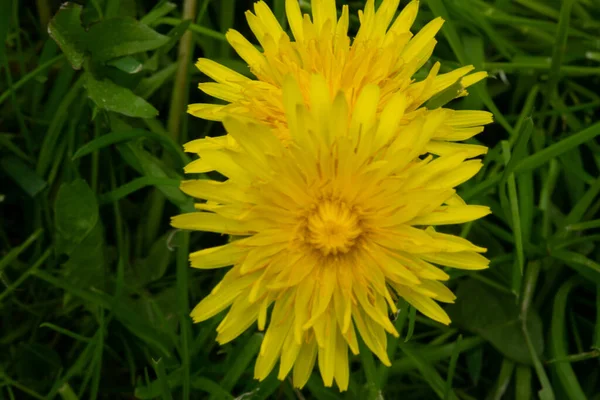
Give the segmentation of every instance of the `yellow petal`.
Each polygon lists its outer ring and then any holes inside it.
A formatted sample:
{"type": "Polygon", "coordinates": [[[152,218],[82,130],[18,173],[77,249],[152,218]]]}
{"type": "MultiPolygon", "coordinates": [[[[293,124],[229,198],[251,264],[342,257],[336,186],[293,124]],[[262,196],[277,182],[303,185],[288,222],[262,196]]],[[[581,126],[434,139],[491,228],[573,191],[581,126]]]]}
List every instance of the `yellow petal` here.
{"type": "Polygon", "coordinates": [[[434,294],[433,298],[438,301],[449,303],[453,303],[456,297],[445,285],[437,281],[431,280],[423,280],[420,285],[414,287],[414,289],[418,291],[421,288],[423,288],[430,292],[434,294]]]}
{"type": "Polygon", "coordinates": [[[399,335],[398,334],[391,322],[386,314],[380,314],[379,311],[375,305],[370,303],[369,299],[367,297],[367,293],[365,289],[362,285],[354,285],[353,290],[354,294],[360,305],[364,311],[372,320],[382,327],[387,331],[395,336],[399,335]]]}
{"type": "Polygon", "coordinates": [[[234,71],[218,63],[209,59],[203,58],[199,58],[195,66],[202,72],[214,80],[218,82],[227,84],[237,86],[242,82],[246,82],[251,80],[245,76],[234,71]]]}
{"type": "Polygon", "coordinates": [[[268,6],[264,1],[259,1],[254,4],[254,9],[256,15],[264,27],[266,33],[278,41],[280,36],[285,34],[279,23],[277,19],[271,10],[268,6]]]}
{"type": "Polygon", "coordinates": [[[444,310],[433,300],[429,297],[405,287],[397,287],[399,294],[415,308],[428,317],[445,325],[447,325],[451,322],[450,319],[444,310]]]}
{"type": "Polygon", "coordinates": [[[453,170],[436,176],[436,177],[427,183],[433,187],[455,187],[463,183],[473,177],[483,166],[481,160],[469,160],[464,162],[453,170]]]}
{"type": "Polygon", "coordinates": [[[198,86],[199,89],[205,93],[210,96],[230,102],[240,101],[244,98],[242,92],[240,88],[232,87],[224,84],[218,83],[211,82],[207,83],[200,83],[198,86]]]}
{"type": "Polygon", "coordinates": [[[304,324],[303,329],[305,330],[311,327],[320,316],[326,311],[330,304],[337,281],[337,268],[332,265],[326,265],[321,268],[320,278],[317,283],[318,291],[319,294],[316,298],[315,307],[311,312],[309,321],[304,324]]]}
{"type": "Polygon", "coordinates": [[[483,125],[488,124],[493,122],[493,114],[489,112],[485,111],[465,110],[456,110],[446,123],[451,126],[456,127],[471,127],[483,125]]]}
{"type": "Polygon", "coordinates": [[[446,204],[450,206],[462,206],[466,205],[466,203],[459,195],[455,193],[449,198],[445,201],[446,204]]]}
{"type": "Polygon", "coordinates": [[[369,254],[375,261],[385,274],[388,279],[398,283],[403,282],[410,282],[416,284],[420,282],[419,278],[404,265],[400,261],[397,257],[394,257],[394,253],[381,248],[369,252],[369,254]]]}
{"type": "MultiPolygon", "coordinates": [[[[414,174],[404,182],[404,186],[408,189],[424,187],[430,187],[429,181],[440,176],[441,174],[445,174],[456,169],[462,164],[466,157],[466,153],[452,153],[454,154],[439,157],[425,165],[422,168],[416,169],[414,174]]],[[[447,185],[447,187],[453,187],[453,185],[447,185]]]]}
{"type": "Polygon", "coordinates": [[[203,119],[215,121],[221,121],[227,114],[223,110],[225,106],[221,105],[211,104],[199,104],[189,104],[187,111],[190,114],[203,119]]]}
{"type": "Polygon", "coordinates": [[[449,275],[440,269],[425,261],[416,256],[406,253],[399,254],[399,253],[395,255],[400,261],[414,273],[421,278],[428,279],[445,281],[449,279],[449,275]]]}
{"type": "Polygon", "coordinates": [[[404,60],[408,63],[422,55],[437,33],[441,28],[444,22],[442,18],[438,17],[426,24],[405,47],[402,53],[404,60]]]}
{"type": "Polygon", "coordinates": [[[461,82],[464,87],[468,87],[486,78],[488,75],[486,71],[481,71],[469,75],[463,78],[461,82]]]}
{"type": "Polygon", "coordinates": [[[477,253],[473,252],[454,252],[452,253],[441,253],[421,254],[420,256],[425,260],[441,265],[460,269],[475,270],[486,269],[489,265],[489,260],[477,253]]]}
{"type": "Polygon", "coordinates": [[[462,205],[460,206],[442,206],[427,215],[420,216],[414,219],[409,223],[412,225],[435,225],[458,224],[475,220],[483,217],[491,213],[489,207],[474,205],[462,205]]]}
{"type": "Polygon", "coordinates": [[[350,40],[347,33],[349,24],[349,10],[348,5],[342,5],[342,12],[335,29],[335,33],[334,52],[340,52],[345,51],[349,48],[350,40]]]}
{"type": "Polygon", "coordinates": [[[309,305],[315,289],[315,279],[306,279],[300,283],[296,290],[294,304],[294,325],[295,339],[300,344],[304,336],[304,332],[303,326],[309,318],[309,305]]]}
{"type": "Polygon", "coordinates": [[[419,0],[414,0],[405,6],[394,22],[390,28],[388,32],[388,37],[391,38],[392,34],[396,35],[404,33],[409,31],[416,18],[418,12],[419,4],[419,0]]]}
{"type": "Polygon", "coordinates": [[[205,269],[217,268],[232,265],[241,260],[248,251],[248,248],[241,247],[241,246],[234,242],[220,246],[204,249],[190,254],[191,266],[196,268],[205,269]]]}
{"type": "Polygon", "coordinates": [[[317,345],[316,340],[313,338],[307,342],[303,342],[293,369],[293,386],[297,388],[302,388],[308,380],[312,372],[316,358],[317,352],[317,345]]]}
{"type": "Polygon", "coordinates": [[[289,323],[277,324],[271,324],[267,330],[261,346],[261,350],[256,361],[254,373],[254,378],[262,381],[269,375],[279,357],[285,339],[291,327],[291,318],[289,323]]]}
{"type": "Polygon", "coordinates": [[[266,62],[264,57],[245,37],[235,30],[229,30],[226,34],[226,38],[230,44],[242,59],[246,61],[254,73],[264,73],[266,62]]]}
{"type": "Polygon", "coordinates": [[[273,300],[268,294],[263,300],[261,303],[259,311],[258,320],[258,330],[263,331],[266,325],[267,311],[269,307],[273,300]]]}
{"type": "Polygon", "coordinates": [[[294,340],[294,334],[292,329],[290,329],[286,337],[281,353],[280,368],[279,367],[278,379],[283,381],[289,373],[293,366],[297,358],[301,348],[301,345],[294,340]]]}
{"type": "Polygon", "coordinates": [[[320,372],[325,386],[332,387],[335,370],[336,362],[336,352],[337,326],[335,325],[335,321],[330,318],[326,318],[326,322],[325,343],[324,347],[319,347],[318,352],[318,363],[320,372]]]}
{"type": "Polygon", "coordinates": [[[431,96],[442,91],[455,83],[465,75],[475,68],[471,65],[467,66],[464,66],[447,73],[438,75],[435,79],[433,85],[429,94],[431,96]]]}
{"type": "Polygon", "coordinates": [[[196,212],[192,213],[183,214],[172,217],[171,224],[174,228],[205,231],[219,233],[224,233],[238,235],[247,235],[252,233],[252,226],[246,222],[229,219],[213,213],[203,212],[196,212]]]}
{"type": "Polygon", "coordinates": [[[286,0],[285,6],[288,23],[296,41],[300,43],[304,40],[303,25],[302,16],[298,0],[286,0]]]}
{"type": "Polygon", "coordinates": [[[354,107],[350,128],[350,136],[356,144],[360,139],[360,135],[366,135],[369,130],[374,123],[377,107],[379,100],[380,88],[375,85],[367,85],[362,90],[354,107]]]}
{"type": "Polygon", "coordinates": [[[348,350],[348,346],[346,342],[340,332],[336,328],[336,333],[337,337],[336,339],[335,362],[335,366],[334,377],[338,387],[340,391],[346,391],[348,387],[349,381],[349,373],[348,350]]]}
{"type": "Polygon", "coordinates": [[[386,31],[395,14],[401,0],[384,0],[379,6],[376,12],[376,17],[375,26],[377,30],[382,30],[381,34],[386,31]]]}
{"type": "Polygon", "coordinates": [[[241,296],[236,299],[228,313],[227,317],[217,329],[218,334],[216,339],[221,346],[235,339],[252,325],[256,321],[259,310],[259,304],[253,304],[249,302],[247,298],[241,296]]]}
{"type": "Polygon", "coordinates": [[[228,138],[225,136],[221,136],[219,137],[206,137],[201,139],[197,139],[184,144],[184,151],[191,153],[198,153],[204,150],[215,149],[220,149],[228,146],[229,142],[228,138]]]}
{"type": "Polygon", "coordinates": [[[179,188],[185,193],[193,197],[223,203],[243,202],[245,198],[245,194],[238,185],[231,182],[221,182],[204,179],[200,179],[196,180],[190,180],[182,181],[179,188]]]}
{"type": "Polygon", "coordinates": [[[432,227],[428,227],[426,231],[439,247],[441,252],[460,252],[464,251],[485,252],[487,249],[477,246],[476,246],[466,239],[459,236],[437,232],[432,227]]]}
{"type": "Polygon", "coordinates": [[[212,317],[229,306],[242,292],[245,289],[252,284],[255,279],[259,276],[259,272],[254,274],[251,274],[234,279],[226,285],[222,286],[218,286],[194,308],[190,314],[194,321],[195,322],[200,322],[212,317]]]}
{"type": "Polygon", "coordinates": [[[214,171],[214,168],[209,165],[205,160],[201,159],[196,159],[185,166],[184,171],[186,174],[197,173],[204,173],[212,171],[214,171]]]}
{"type": "Polygon", "coordinates": [[[382,146],[388,143],[397,132],[398,131],[399,123],[402,119],[407,105],[407,100],[406,95],[402,92],[398,92],[392,97],[383,110],[380,116],[376,134],[378,145],[378,147],[382,146]]]}
{"type": "Polygon", "coordinates": [[[353,307],[353,319],[362,338],[367,346],[381,361],[385,366],[392,366],[386,351],[387,341],[385,331],[362,312],[359,307],[353,307]]]}
{"type": "Polygon", "coordinates": [[[426,151],[438,155],[446,155],[451,154],[457,152],[465,152],[468,158],[476,157],[483,154],[487,153],[488,149],[487,147],[479,145],[456,143],[451,143],[439,141],[430,141],[425,147],[426,151]]]}
{"type": "Polygon", "coordinates": [[[285,246],[279,243],[274,245],[268,246],[262,246],[253,248],[249,251],[247,256],[241,264],[240,271],[241,274],[245,274],[264,268],[268,266],[270,262],[272,257],[283,250],[285,246]]]}

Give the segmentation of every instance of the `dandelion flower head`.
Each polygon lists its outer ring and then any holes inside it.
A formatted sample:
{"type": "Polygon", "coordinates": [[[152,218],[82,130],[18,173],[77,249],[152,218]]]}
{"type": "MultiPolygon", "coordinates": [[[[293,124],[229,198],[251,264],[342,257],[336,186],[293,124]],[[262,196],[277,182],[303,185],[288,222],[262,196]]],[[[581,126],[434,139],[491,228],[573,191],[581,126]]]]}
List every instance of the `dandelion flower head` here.
{"type": "Polygon", "coordinates": [[[229,308],[217,331],[221,345],[236,338],[255,323],[265,334],[255,367],[255,379],[265,379],[279,362],[278,377],[283,380],[291,371],[294,387],[304,387],[316,362],[326,387],[336,383],[340,390],[346,390],[349,382],[349,353],[358,354],[358,335],[385,366],[391,365],[386,351],[387,334],[399,335],[389,317],[401,297],[426,316],[445,325],[451,320],[437,302],[454,302],[454,294],[442,283],[450,277],[440,266],[474,270],[487,268],[489,261],[480,254],[486,250],[460,237],[436,231],[435,226],[473,221],[490,213],[487,207],[466,204],[455,192],[455,187],[475,175],[482,165],[480,160],[470,158],[469,150],[436,156],[427,154],[427,146],[443,126],[460,118],[461,112],[441,108],[417,115],[398,128],[412,108],[408,93],[402,90],[391,96],[378,82],[364,85],[356,95],[340,87],[333,95],[327,75],[313,74],[307,83],[291,75],[282,81],[283,115],[289,137],[286,143],[262,122],[238,116],[224,116],[224,126],[237,145],[229,148],[210,138],[198,139],[186,144],[186,150],[201,156],[185,168],[188,173],[203,172],[207,164],[227,178],[224,182],[198,178],[182,182],[181,190],[199,200],[196,212],[173,217],[173,227],[234,235],[240,239],[190,254],[191,266],[203,269],[231,267],[217,287],[192,310],[193,321],[202,322],[229,308]]]}
{"type": "MultiPolygon", "coordinates": [[[[324,76],[331,97],[340,91],[345,94],[350,111],[356,108],[358,96],[367,85],[378,85],[380,92],[376,111],[379,115],[397,92],[406,94],[406,109],[402,120],[398,122],[398,130],[424,113],[429,113],[426,102],[446,90],[452,90],[456,97],[467,95],[466,88],[486,77],[486,72],[473,72],[473,66],[465,66],[440,75],[440,62],[435,63],[424,80],[416,82],[412,76],[427,63],[437,42],[435,38],[443,23],[442,18],[435,18],[414,35],[409,31],[418,13],[419,1],[411,1],[394,19],[400,0],[383,0],[376,11],[374,0],[368,0],[363,11],[359,11],[360,26],[354,38],[348,36],[349,19],[348,5],[343,5],[339,19],[335,0],[311,0],[312,18],[307,14],[302,15],[298,0],[285,0],[287,19],[293,38],[286,33],[268,6],[262,0],[254,4],[254,12],[248,11],[246,15],[249,26],[263,50],[259,50],[239,32],[231,29],[225,37],[248,66],[257,79],[251,79],[209,59],[199,59],[197,67],[216,82],[201,83],[198,87],[206,93],[229,103],[225,105],[211,104],[190,104],[188,111],[192,114],[205,119],[222,121],[227,115],[240,115],[254,118],[274,128],[274,133],[285,142],[291,138],[285,117],[282,87],[287,76],[293,76],[298,83],[305,102],[311,105],[310,88],[312,74],[324,76]]],[[[465,111],[448,119],[433,135],[425,150],[433,154],[448,154],[457,150],[466,151],[473,157],[484,153],[487,149],[480,145],[457,143],[481,132],[484,125],[492,121],[491,113],[481,111],[465,111]]],[[[230,138],[222,137],[220,143],[225,146],[230,138]]]]}

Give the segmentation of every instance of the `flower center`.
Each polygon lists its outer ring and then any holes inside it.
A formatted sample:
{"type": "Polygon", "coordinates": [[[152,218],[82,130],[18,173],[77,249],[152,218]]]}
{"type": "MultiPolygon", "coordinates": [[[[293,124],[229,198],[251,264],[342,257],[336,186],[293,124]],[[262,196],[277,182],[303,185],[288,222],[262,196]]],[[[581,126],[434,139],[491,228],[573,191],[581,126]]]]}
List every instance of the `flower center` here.
{"type": "Polygon", "coordinates": [[[308,242],[318,249],[326,256],[331,254],[346,253],[351,249],[355,242],[362,232],[357,214],[344,203],[331,201],[325,201],[318,205],[314,211],[308,216],[308,242]]]}

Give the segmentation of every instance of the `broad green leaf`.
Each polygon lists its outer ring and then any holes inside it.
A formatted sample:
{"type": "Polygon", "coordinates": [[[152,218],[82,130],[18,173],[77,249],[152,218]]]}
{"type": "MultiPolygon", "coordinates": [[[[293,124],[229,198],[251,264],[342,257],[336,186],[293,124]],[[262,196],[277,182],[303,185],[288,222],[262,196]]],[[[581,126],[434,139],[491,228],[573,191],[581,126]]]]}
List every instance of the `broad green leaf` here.
{"type": "Polygon", "coordinates": [[[132,17],[136,17],[137,0],[106,0],[106,9],[105,13],[104,18],[123,17],[123,16],[132,17]]]}
{"type": "MultiPolygon", "coordinates": [[[[86,288],[105,289],[105,274],[106,252],[102,225],[99,220],[91,231],[78,243],[72,244],[72,248],[68,253],[68,259],[62,266],[64,277],[72,284],[81,288],[86,288]]],[[[65,302],[71,300],[71,295],[65,296],[65,302]]]]}
{"type": "MultiPolygon", "coordinates": [[[[70,284],[79,288],[88,288],[92,286],[98,289],[104,288],[105,278],[105,272],[106,254],[103,229],[99,217],[98,206],[95,195],[84,180],[79,179],[71,183],[65,183],[60,188],[55,202],[56,250],[57,254],[68,257],[61,267],[64,279],[70,284]]],[[[65,304],[70,301],[73,296],[69,293],[65,293],[65,304]]]]}
{"type": "Polygon", "coordinates": [[[129,89],[119,86],[111,81],[106,79],[102,81],[97,80],[90,74],[86,74],[86,79],[85,86],[89,96],[99,108],[119,113],[130,117],[147,118],[151,118],[158,115],[158,111],[150,104],[140,97],[136,95],[129,89]]]}
{"type": "Polygon", "coordinates": [[[151,247],[146,258],[137,260],[134,264],[135,275],[132,273],[128,280],[131,281],[130,284],[136,287],[141,287],[149,283],[160,279],[165,273],[169,264],[173,258],[173,249],[169,249],[169,241],[171,237],[171,232],[168,232],[159,238],[151,247]]]}
{"type": "Polygon", "coordinates": [[[102,62],[112,59],[159,48],[170,40],[165,36],[158,33],[146,25],[131,18],[111,18],[102,21],[92,26],[88,32],[88,46],[94,60],[102,62]]]}
{"type": "MultiPolygon", "coordinates": [[[[178,324],[177,311],[177,304],[176,300],[177,294],[175,286],[172,286],[158,293],[152,293],[152,295],[145,295],[134,301],[128,299],[124,300],[130,309],[135,313],[142,317],[151,324],[156,332],[165,338],[170,336],[175,337],[176,329],[178,324]]],[[[158,263],[160,260],[156,260],[158,263]]]]}
{"type": "Polygon", "coordinates": [[[163,400],[173,400],[172,394],[167,379],[166,371],[162,357],[157,360],[152,360],[152,364],[155,370],[161,389],[161,395],[163,400]]]}
{"type": "Polygon", "coordinates": [[[96,197],[86,182],[82,178],[70,183],[63,183],[59,189],[54,205],[56,234],[57,234],[57,253],[63,253],[70,254],[76,245],[82,242],[86,237],[96,226],[99,218],[96,197]]]}
{"type": "Polygon", "coordinates": [[[126,300],[122,298],[115,298],[102,293],[97,293],[103,298],[118,321],[133,334],[151,347],[152,353],[157,356],[162,355],[169,357],[171,356],[172,343],[170,339],[164,332],[155,328],[152,321],[148,320],[145,315],[140,314],[131,304],[131,300],[126,300]]]}
{"type": "MultiPolygon", "coordinates": [[[[457,292],[457,300],[455,304],[448,307],[448,311],[454,323],[481,336],[488,341],[507,358],[523,364],[531,365],[532,361],[525,341],[519,316],[521,312],[515,302],[515,298],[484,285],[474,280],[465,280],[459,286],[457,292]]],[[[541,355],[543,351],[544,341],[541,319],[535,310],[530,309],[528,315],[527,326],[534,345],[536,354],[541,355]]]]}
{"type": "Polygon", "coordinates": [[[54,39],[68,59],[74,69],[80,69],[84,61],[87,47],[86,37],[87,33],[82,26],[81,16],[82,6],[70,2],[63,4],[48,26],[48,33],[54,39]]]}
{"type": "Polygon", "coordinates": [[[127,56],[115,59],[108,62],[108,64],[120,70],[129,74],[134,74],[139,72],[143,69],[143,64],[133,57],[131,56],[127,56]]]}

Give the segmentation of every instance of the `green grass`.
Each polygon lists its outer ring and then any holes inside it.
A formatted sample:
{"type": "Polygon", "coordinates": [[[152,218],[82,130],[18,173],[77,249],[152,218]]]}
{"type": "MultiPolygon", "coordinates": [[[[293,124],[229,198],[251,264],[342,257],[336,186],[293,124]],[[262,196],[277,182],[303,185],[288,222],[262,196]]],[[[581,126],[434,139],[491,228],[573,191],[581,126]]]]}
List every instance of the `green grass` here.
{"type": "MultiPolygon", "coordinates": [[[[459,191],[471,203],[491,206],[493,216],[450,230],[488,248],[491,268],[483,272],[451,271],[450,287],[459,295],[456,304],[447,308],[454,322],[447,328],[404,308],[394,321],[402,337],[388,341],[392,368],[383,367],[368,351],[352,359],[349,392],[324,387],[317,370],[301,393],[272,374],[263,383],[253,380],[253,364],[263,336],[252,328],[232,343],[219,347],[214,340],[221,315],[200,324],[192,324],[188,311],[215,286],[224,271],[199,271],[188,268],[188,251],[221,243],[225,239],[211,234],[175,232],[169,225],[169,217],[192,208],[192,202],[176,188],[189,157],[180,148],[189,139],[224,133],[221,125],[187,116],[186,103],[213,101],[196,90],[197,83],[206,80],[192,64],[198,56],[210,57],[248,75],[248,70],[227,44],[223,33],[233,27],[248,35],[243,13],[253,2],[205,0],[175,2],[92,0],[59,8],[59,0],[0,1],[0,399],[267,399],[517,399],[600,399],[600,177],[600,50],[598,46],[600,14],[596,0],[422,0],[416,28],[438,15],[446,19],[435,53],[425,70],[438,60],[449,69],[468,62],[488,71],[492,77],[470,89],[471,95],[452,104],[456,108],[489,109],[496,121],[472,142],[490,146],[483,170],[459,191]]],[[[284,21],[285,1],[269,1],[279,21],[284,21]]],[[[350,1],[353,16],[364,2],[350,1]]],[[[352,17],[350,30],[355,32],[359,21],[352,17]]]]}

